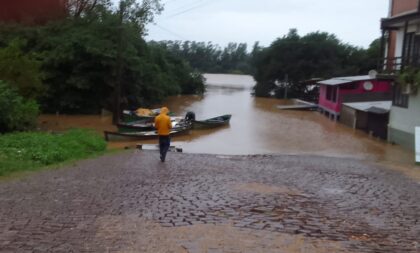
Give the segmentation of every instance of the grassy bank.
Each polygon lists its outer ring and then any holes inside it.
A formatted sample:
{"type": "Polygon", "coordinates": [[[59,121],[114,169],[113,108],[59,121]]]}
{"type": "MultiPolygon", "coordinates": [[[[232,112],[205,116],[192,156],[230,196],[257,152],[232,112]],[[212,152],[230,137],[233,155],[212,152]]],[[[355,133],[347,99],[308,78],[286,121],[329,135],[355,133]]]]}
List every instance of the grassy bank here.
{"type": "Polygon", "coordinates": [[[0,135],[0,176],[8,175],[14,172],[22,171],[35,170],[44,167],[58,164],[69,161],[87,158],[105,152],[106,148],[106,143],[103,137],[92,131],[75,129],[61,134],[55,134],[39,132],[16,133],[0,135]]]}

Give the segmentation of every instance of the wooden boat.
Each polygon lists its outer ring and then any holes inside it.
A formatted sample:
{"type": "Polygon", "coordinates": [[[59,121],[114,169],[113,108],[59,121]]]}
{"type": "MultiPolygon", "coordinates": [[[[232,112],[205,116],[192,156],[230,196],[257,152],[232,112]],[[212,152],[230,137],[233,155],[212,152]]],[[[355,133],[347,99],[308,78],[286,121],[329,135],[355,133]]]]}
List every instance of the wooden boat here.
{"type": "MultiPolygon", "coordinates": [[[[124,110],[122,116],[122,121],[126,123],[138,122],[141,121],[145,123],[152,123],[157,115],[159,115],[160,111],[160,109],[154,109],[150,110],[151,114],[149,115],[140,115],[135,112],[137,111],[124,110]]],[[[170,112],[169,114],[170,116],[174,116],[174,114],[170,112]]]]}
{"type": "MultiPolygon", "coordinates": [[[[127,132],[151,131],[155,130],[154,123],[154,121],[150,122],[145,121],[141,120],[142,121],[128,122],[130,123],[124,122],[117,123],[118,131],[118,132],[122,133],[127,132]]],[[[169,117],[171,118],[172,126],[174,128],[181,127],[186,123],[184,122],[182,117],[169,117]]]]}
{"type": "MultiPolygon", "coordinates": [[[[108,141],[119,141],[136,140],[140,140],[157,139],[158,137],[157,131],[147,131],[125,132],[116,132],[104,131],[105,140],[108,141]]],[[[185,124],[185,125],[174,128],[171,130],[170,135],[171,137],[186,134],[188,134],[192,126],[191,124],[185,124]]]]}
{"type": "Polygon", "coordinates": [[[196,129],[212,128],[217,127],[223,126],[229,124],[230,120],[232,115],[223,115],[221,116],[220,116],[212,118],[205,120],[200,121],[194,120],[193,123],[193,128],[196,129]]]}
{"type": "Polygon", "coordinates": [[[146,123],[140,122],[136,122],[130,123],[120,122],[122,123],[117,123],[116,125],[118,129],[118,132],[122,133],[125,132],[130,132],[147,131],[151,131],[155,130],[154,125],[152,122],[146,123]]]}

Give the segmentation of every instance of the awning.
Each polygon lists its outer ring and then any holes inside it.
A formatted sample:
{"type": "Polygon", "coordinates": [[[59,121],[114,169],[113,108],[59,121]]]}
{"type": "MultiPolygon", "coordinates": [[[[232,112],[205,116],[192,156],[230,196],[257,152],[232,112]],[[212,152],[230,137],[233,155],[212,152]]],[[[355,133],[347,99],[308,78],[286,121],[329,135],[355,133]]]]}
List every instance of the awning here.
{"type": "Polygon", "coordinates": [[[348,103],[344,103],[342,104],[346,106],[359,111],[368,112],[378,114],[384,114],[389,113],[390,110],[392,106],[392,101],[373,101],[371,102],[366,102],[348,103]]]}
{"type": "Polygon", "coordinates": [[[373,78],[368,75],[363,75],[365,76],[357,76],[343,77],[339,77],[326,80],[318,82],[318,84],[334,86],[339,85],[346,84],[359,81],[363,81],[374,80],[374,78],[373,78]]]}

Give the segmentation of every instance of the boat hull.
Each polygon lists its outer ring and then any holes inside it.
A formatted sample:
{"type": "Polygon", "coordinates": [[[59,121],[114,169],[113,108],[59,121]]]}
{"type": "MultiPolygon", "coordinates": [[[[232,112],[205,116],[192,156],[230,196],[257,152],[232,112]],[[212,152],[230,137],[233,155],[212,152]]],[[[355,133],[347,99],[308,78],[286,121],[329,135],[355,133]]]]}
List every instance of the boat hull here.
{"type": "Polygon", "coordinates": [[[201,121],[193,121],[193,128],[196,129],[206,129],[215,128],[228,125],[230,123],[231,115],[225,115],[201,121]]]}
{"type": "MultiPolygon", "coordinates": [[[[106,141],[120,141],[141,140],[145,140],[158,139],[158,135],[156,131],[148,131],[126,132],[116,132],[104,131],[104,136],[106,141]]],[[[176,128],[178,129],[173,129],[170,134],[171,137],[176,136],[188,134],[191,128],[191,126],[186,126],[188,127],[176,128]]]]}
{"type": "MultiPolygon", "coordinates": [[[[152,131],[156,130],[154,126],[154,120],[151,122],[137,121],[129,123],[125,122],[119,123],[117,124],[118,130],[118,132],[122,133],[133,132],[148,131],[152,131]]],[[[186,124],[189,125],[183,119],[182,117],[172,116],[174,117],[170,117],[171,119],[172,126],[174,129],[183,128],[186,124]]]]}
{"type": "Polygon", "coordinates": [[[119,134],[120,133],[132,132],[147,131],[152,131],[156,129],[152,123],[146,124],[134,124],[122,123],[118,123],[117,125],[119,134]]]}

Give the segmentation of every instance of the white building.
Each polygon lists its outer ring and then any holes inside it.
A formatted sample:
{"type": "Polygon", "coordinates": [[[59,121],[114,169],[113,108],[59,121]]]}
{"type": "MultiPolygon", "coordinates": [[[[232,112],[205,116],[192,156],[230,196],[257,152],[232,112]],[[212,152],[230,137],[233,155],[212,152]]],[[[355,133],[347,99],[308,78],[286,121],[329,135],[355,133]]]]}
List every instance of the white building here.
{"type": "MultiPolygon", "coordinates": [[[[381,24],[382,32],[382,46],[384,59],[382,69],[387,73],[397,74],[411,67],[420,68],[420,9],[419,0],[390,0],[390,9],[388,18],[382,20],[381,24]]],[[[388,141],[399,144],[413,150],[415,146],[415,127],[420,125],[420,93],[411,86],[411,90],[404,88],[396,81],[394,84],[393,104],[391,108],[388,132],[388,141]]]]}

